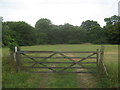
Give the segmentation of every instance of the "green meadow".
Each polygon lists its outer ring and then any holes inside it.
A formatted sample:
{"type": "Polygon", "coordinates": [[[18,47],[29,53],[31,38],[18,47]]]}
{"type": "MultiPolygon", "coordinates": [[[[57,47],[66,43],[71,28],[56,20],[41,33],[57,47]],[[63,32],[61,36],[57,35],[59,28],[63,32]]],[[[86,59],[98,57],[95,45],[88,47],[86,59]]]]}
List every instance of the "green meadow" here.
{"type": "MultiPolygon", "coordinates": [[[[2,80],[3,88],[81,88],[82,86],[80,80],[79,78],[78,80],[79,74],[68,74],[50,73],[40,73],[42,74],[29,73],[24,71],[16,72],[15,67],[15,66],[10,64],[9,48],[3,48],[2,51],[3,52],[2,55],[3,55],[2,60],[2,80]]],[[[91,82],[94,83],[98,83],[93,87],[98,88],[116,88],[119,86],[120,86],[118,82],[118,45],[103,45],[105,46],[104,57],[104,62],[108,72],[108,76],[104,75],[100,75],[96,74],[92,76],[95,76],[96,82],[91,82]]],[[[29,50],[36,51],[95,51],[98,49],[100,49],[101,45],[85,44],[67,44],[69,45],[62,44],[64,45],[60,44],[61,45],[57,44],[59,45],[43,45],[29,46],[25,46],[21,47],[21,50],[26,50],[31,51],[29,50]]],[[[55,59],[52,60],[55,61],[55,59]]],[[[79,77],[82,78],[82,77],[83,76],[79,77]]],[[[82,55],[81,53],[80,55],[82,55]]],[[[62,66],[64,66],[63,64],[62,66]]],[[[37,54],[36,55],[37,57],[37,54]]]]}

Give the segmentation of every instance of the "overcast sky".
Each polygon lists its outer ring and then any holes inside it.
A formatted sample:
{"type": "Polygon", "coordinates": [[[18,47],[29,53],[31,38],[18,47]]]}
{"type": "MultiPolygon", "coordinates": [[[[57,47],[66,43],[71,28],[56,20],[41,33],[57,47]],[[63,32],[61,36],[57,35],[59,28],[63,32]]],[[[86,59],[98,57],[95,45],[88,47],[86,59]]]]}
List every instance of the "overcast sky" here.
{"type": "Polygon", "coordinates": [[[114,15],[118,15],[118,1],[120,0],[0,0],[0,16],[2,16],[4,21],[24,21],[28,23],[33,26],[34,26],[38,19],[39,20],[41,18],[45,18],[50,19],[52,23],[58,25],[66,23],[71,23],[69,24],[80,26],[82,22],[82,21],[91,20],[98,21],[98,22],[101,26],[105,25],[104,18],[113,16],[114,15]]]}

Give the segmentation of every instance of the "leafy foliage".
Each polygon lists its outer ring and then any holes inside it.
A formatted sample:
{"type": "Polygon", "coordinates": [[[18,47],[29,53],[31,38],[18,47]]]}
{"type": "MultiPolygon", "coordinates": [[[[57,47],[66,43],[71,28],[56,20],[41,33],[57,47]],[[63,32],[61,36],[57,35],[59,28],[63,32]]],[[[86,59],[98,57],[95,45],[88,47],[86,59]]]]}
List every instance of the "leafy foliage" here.
{"type": "Polygon", "coordinates": [[[88,20],[84,22],[83,20],[81,27],[88,31],[93,30],[96,28],[100,28],[100,26],[96,21],[90,20],[92,21],[88,20]]]}
{"type": "Polygon", "coordinates": [[[109,18],[106,18],[104,19],[106,23],[106,26],[103,28],[106,29],[107,33],[107,35],[109,43],[114,44],[120,44],[119,40],[120,42],[120,36],[119,38],[120,34],[120,16],[117,16],[115,15],[109,18]]]}
{"type": "Polygon", "coordinates": [[[3,23],[3,41],[4,45],[8,45],[8,44],[11,39],[13,43],[13,38],[14,40],[15,41],[16,41],[18,45],[33,45],[35,41],[34,38],[35,31],[33,27],[24,22],[7,22],[3,23]]]}
{"type": "Polygon", "coordinates": [[[86,43],[103,44],[109,44],[107,43],[114,44],[119,44],[120,37],[120,17],[115,15],[108,18],[106,18],[103,20],[107,23],[106,24],[103,28],[96,22],[98,21],[89,20],[83,21],[81,25],[79,26],[74,26],[68,23],[66,23],[63,25],[56,25],[52,24],[52,23],[49,19],[43,18],[38,20],[35,25],[35,28],[25,22],[4,22],[3,25],[3,44],[6,46],[13,45],[11,44],[18,45],[25,45],[23,46],[42,44],[77,44],[86,43]],[[10,43],[13,42],[15,43],[10,43]]]}

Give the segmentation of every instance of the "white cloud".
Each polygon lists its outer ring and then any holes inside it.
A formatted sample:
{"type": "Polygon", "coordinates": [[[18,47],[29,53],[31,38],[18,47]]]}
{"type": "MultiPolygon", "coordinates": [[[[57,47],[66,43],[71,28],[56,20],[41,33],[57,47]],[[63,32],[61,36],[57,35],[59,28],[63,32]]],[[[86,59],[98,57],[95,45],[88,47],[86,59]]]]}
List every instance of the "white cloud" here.
{"type": "Polygon", "coordinates": [[[4,18],[4,21],[17,21],[22,20],[20,21],[25,21],[30,24],[34,26],[34,25],[38,19],[43,18],[47,18],[51,20],[54,24],[63,24],[68,22],[69,23],[75,25],[80,25],[82,21],[89,20],[93,20],[97,21],[102,25],[104,25],[104,18],[109,17],[113,15],[117,14],[117,6],[118,0],[110,0],[112,1],[106,0],[0,0],[0,11],[1,9],[2,13],[0,13],[4,18]]]}

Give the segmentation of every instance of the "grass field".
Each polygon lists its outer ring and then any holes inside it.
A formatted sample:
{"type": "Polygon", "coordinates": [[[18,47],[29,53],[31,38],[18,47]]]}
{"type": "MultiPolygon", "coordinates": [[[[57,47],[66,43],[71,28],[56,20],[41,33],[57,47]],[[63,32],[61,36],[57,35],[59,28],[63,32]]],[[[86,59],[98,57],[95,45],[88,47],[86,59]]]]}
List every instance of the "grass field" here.
{"type": "MultiPolygon", "coordinates": [[[[32,74],[21,71],[21,72],[16,73],[15,68],[15,67],[10,65],[9,62],[9,52],[8,48],[3,48],[3,57],[2,61],[3,71],[2,76],[3,74],[3,81],[2,81],[4,89],[5,88],[79,88],[83,87],[80,81],[82,77],[83,76],[79,77],[81,75],[75,74],[32,74]]],[[[119,86],[118,83],[118,45],[103,45],[105,46],[105,50],[104,61],[107,68],[108,74],[110,74],[106,77],[107,76],[98,76],[96,74],[94,78],[91,79],[95,79],[98,81],[90,82],[91,83],[97,83],[92,85],[94,86],[92,87],[101,88],[116,88],[119,86]]],[[[27,46],[21,47],[21,50],[35,50],[42,51],[42,50],[46,51],[50,50],[48,51],[95,51],[95,50],[100,48],[100,45],[91,45],[81,44],[73,45],[75,44],[72,44],[68,45],[45,45],[31,46],[27,46]]],[[[89,88],[89,84],[87,87],[89,88]]]]}

